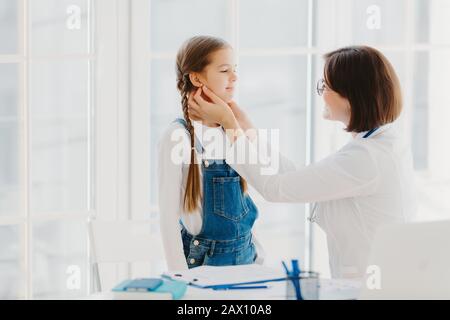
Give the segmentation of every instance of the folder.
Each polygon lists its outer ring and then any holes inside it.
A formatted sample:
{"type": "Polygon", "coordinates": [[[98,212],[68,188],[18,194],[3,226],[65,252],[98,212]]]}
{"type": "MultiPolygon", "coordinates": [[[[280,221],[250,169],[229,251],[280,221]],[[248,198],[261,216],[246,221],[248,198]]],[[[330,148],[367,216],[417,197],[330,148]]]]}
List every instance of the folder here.
{"type": "Polygon", "coordinates": [[[166,279],[160,279],[156,286],[156,281],[150,283],[147,278],[144,281],[141,279],[130,280],[130,279],[123,281],[118,285],[112,289],[114,298],[119,299],[130,299],[134,300],[149,299],[172,299],[177,300],[182,298],[186,292],[187,286],[186,282],[164,278],[166,279]],[[149,285],[151,285],[151,290],[149,285]]]}
{"type": "Polygon", "coordinates": [[[139,278],[137,279],[125,280],[115,287],[114,286],[113,291],[119,292],[120,291],[144,292],[155,291],[159,286],[163,284],[163,280],[158,278],[139,278]]]}

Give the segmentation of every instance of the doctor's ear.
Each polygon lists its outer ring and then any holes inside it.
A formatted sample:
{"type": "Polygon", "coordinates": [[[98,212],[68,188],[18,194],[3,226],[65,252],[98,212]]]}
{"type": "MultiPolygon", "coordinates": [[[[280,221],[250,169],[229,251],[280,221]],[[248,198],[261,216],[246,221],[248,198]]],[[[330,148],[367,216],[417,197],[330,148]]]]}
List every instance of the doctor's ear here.
{"type": "Polygon", "coordinates": [[[203,84],[199,79],[199,78],[198,74],[194,73],[190,73],[189,76],[189,78],[191,82],[195,87],[199,87],[203,86],[203,84]]]}

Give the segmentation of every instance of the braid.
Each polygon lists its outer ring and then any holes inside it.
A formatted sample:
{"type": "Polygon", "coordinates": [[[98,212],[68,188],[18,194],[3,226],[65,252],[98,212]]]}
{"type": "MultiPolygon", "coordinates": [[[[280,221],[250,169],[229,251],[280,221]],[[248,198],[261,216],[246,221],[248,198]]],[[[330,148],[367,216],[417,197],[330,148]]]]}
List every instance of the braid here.
{"type": "Polygon", "coordinates": [[[191,152],[190,159],[190,164],[188,174],[185,196],[184,197],[184,207],[187,212],[191,212],[195,211],[198,207],[199,201],[201,197],[200,186],[200,174],[197,162],[195,150],[195,135],[194,128],[191,121],[189,117],[188,108],[188,95],[191,84],[188,75],[184,75],[183,78],[178,81],[178,86],[180,90],[181,94],[182,111],[183,111],[184,118],[187,124],[187,129],[189,133],[190,137],[191,152]]]}
{"type": "Polygon", "coordinates": [[[187,128],[189,132],[191,141],[191,148],[195,147],[194,142],[194,128],[190,119],[188,109],[188,103],[189,81],[188,75],[185,75],[183,78],[181,92],[181,97],[182,109],[184,117],[185,120],[187,124],[187,128]]]}

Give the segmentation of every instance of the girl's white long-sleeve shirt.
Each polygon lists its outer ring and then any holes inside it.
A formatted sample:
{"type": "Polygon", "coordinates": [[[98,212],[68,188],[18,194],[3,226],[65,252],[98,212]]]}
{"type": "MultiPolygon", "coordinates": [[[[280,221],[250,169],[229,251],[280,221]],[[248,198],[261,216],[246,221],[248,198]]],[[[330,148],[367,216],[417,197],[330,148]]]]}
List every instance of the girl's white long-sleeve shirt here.
{"type": "MultiPolygon", "coordinates": [[[[184,255],[180,221],[191,235],[198,235],[202,228],[202,213],[201,206],[196,212],[190,213],[185,212],[183,203],[190,161],[190,138],[184,126],[177,122],[173,122],[166,130],[159,142],[158,149],[158,191],[160,218],[160,227],[167,266],[169,270],[184,270],[189,269],[184,255]]],[[[220,127],[213,128],[205,126],[197,122],[193,122],[195,134],[204,148],[203,159],[225,159],[225,152],[227,140],[223,131],[220,127]]],[[[265,252],[253,233],[253,239],[257,253],[256,263],[263,263],[265,252]]]]}

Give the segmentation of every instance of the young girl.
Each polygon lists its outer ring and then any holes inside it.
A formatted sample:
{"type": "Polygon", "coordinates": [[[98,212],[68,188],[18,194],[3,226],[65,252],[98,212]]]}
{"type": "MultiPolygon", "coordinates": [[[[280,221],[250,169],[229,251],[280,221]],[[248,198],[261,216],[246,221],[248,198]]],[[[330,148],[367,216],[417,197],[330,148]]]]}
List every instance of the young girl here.
{"type": "Polygon", "coordinates": [[[207,86],[227,103],[231,103],[237,79],[232,47],[223,40],[208,36],[198,36],[187,40],[178,52],[176,61],[177,87],[181,95],[181,105],[184,117],[174,121],[165,133],[159,143],[159,198],[161,229],[166,258],[169,270],[181,270],[202,265],[213,265],[217,266],[247,264],[255,263],[257,256],[261,259],[261,248],[256,249],[252,228],[259,213],[254,203],[246,192],[246,183],[224,160],[225,138],[223,129],[215,123],[202,123],[190,121],[188,110],[188,97],[202,86],[207,86]],[[223,137],[211,143],[207,143],[211,137],[223,137]],[[178,161],[180,146],[184,161],[178,161]]]}

